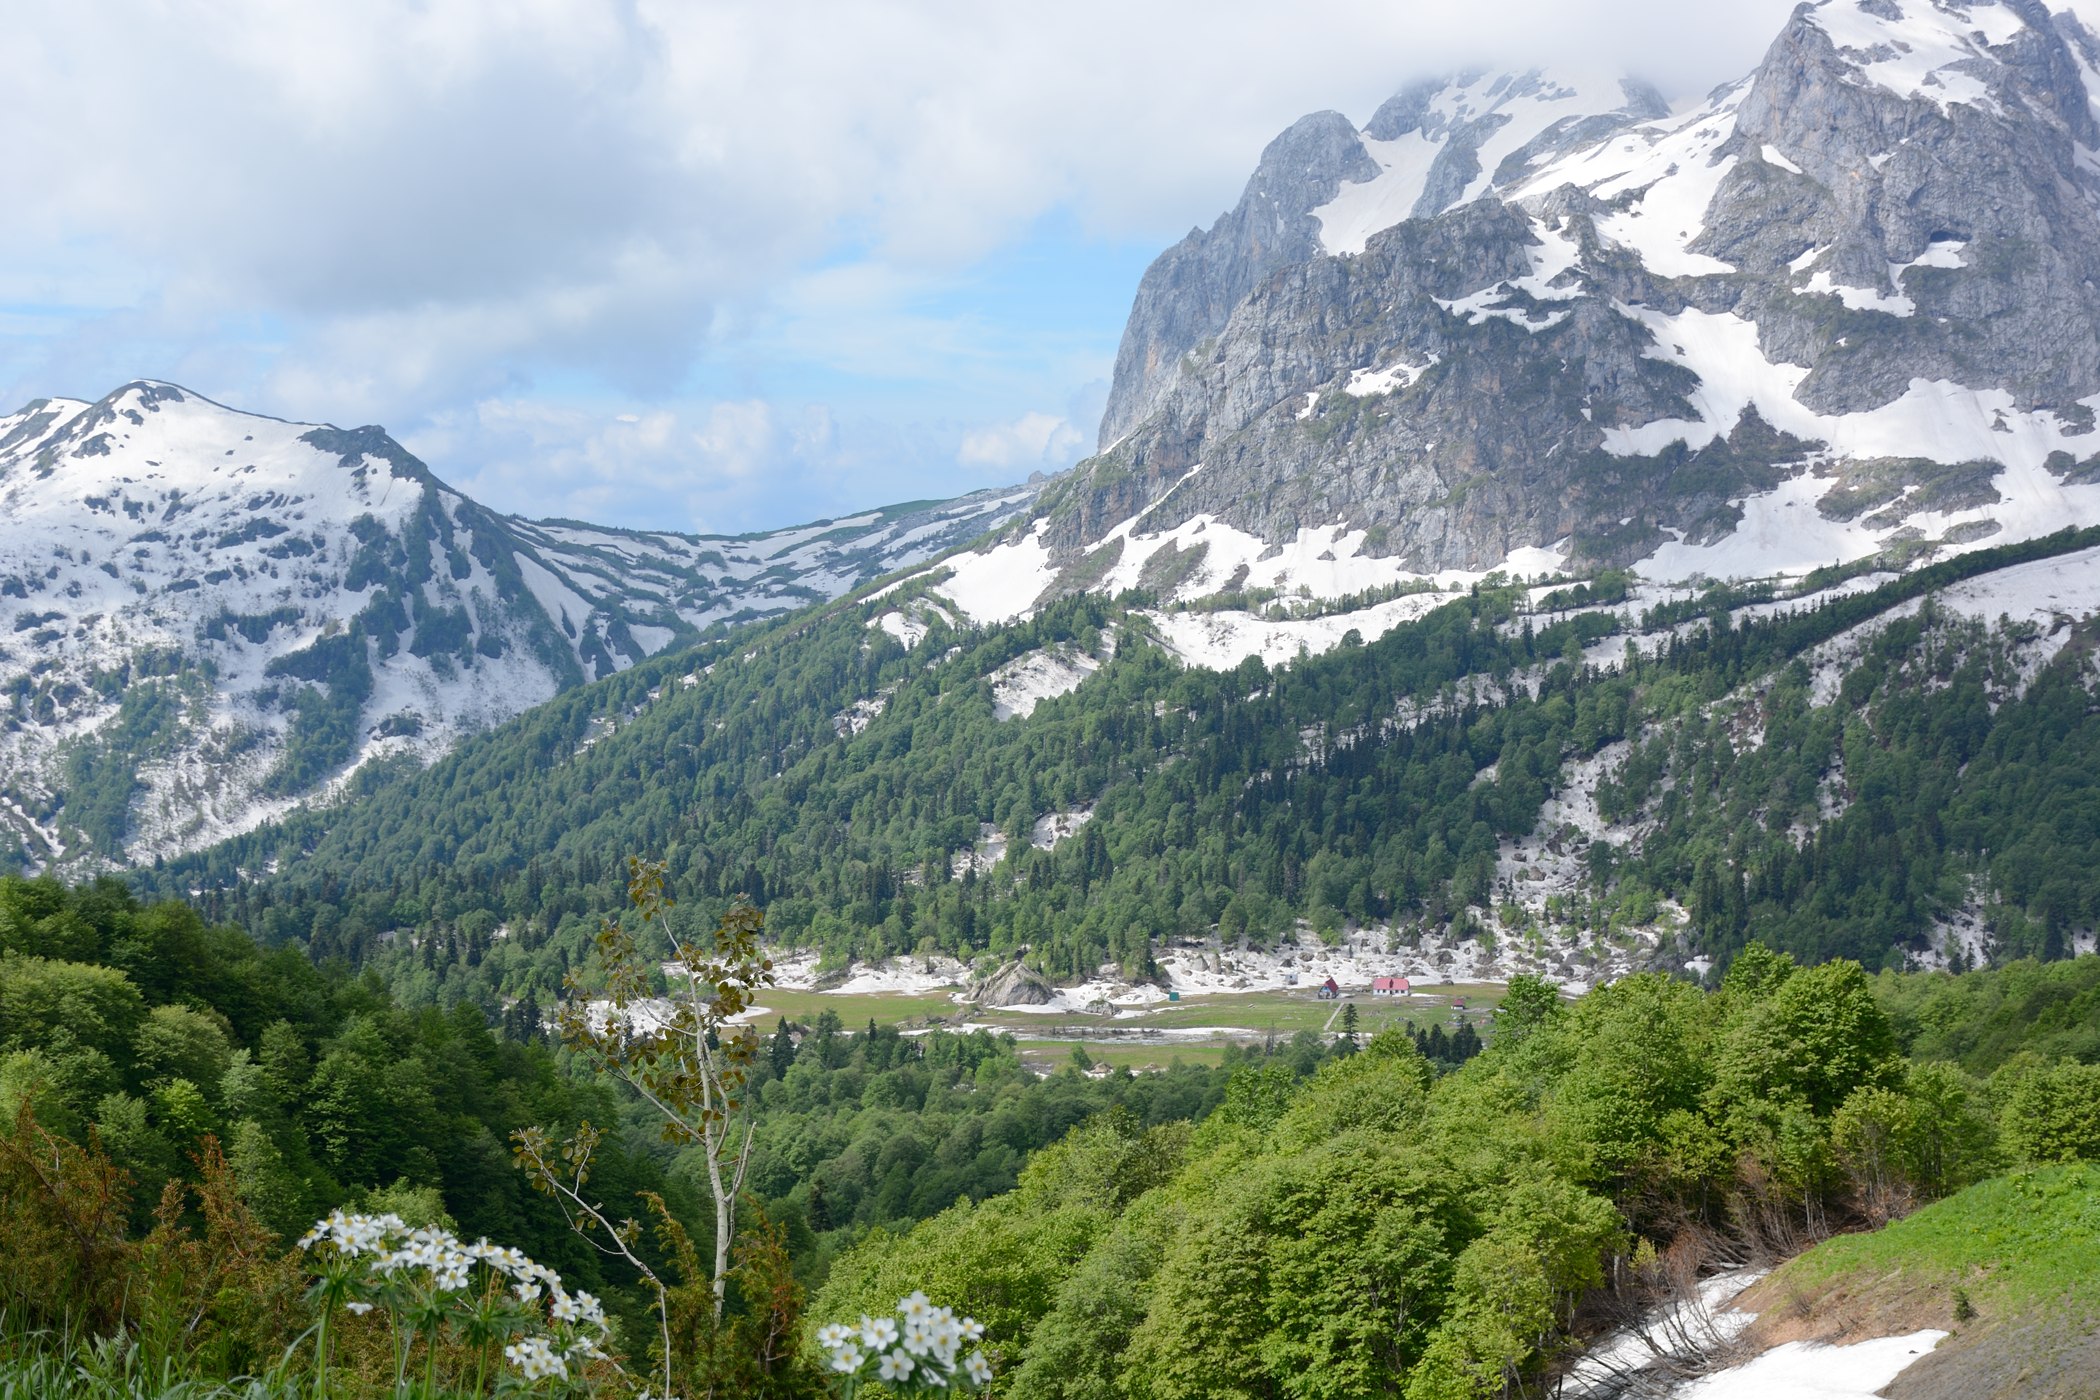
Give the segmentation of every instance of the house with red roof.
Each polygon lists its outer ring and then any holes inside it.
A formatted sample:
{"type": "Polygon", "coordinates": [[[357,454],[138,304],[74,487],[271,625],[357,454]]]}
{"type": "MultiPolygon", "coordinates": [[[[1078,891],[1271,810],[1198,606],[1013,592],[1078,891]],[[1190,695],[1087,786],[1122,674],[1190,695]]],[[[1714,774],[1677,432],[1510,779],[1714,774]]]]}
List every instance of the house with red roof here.
{"type": "Polygon", "coordinates": [[[1376,977],[1372,986],[1372,995],[1377,996],[1411,996],[1411,983],[1407,977],[1376,977]]]}

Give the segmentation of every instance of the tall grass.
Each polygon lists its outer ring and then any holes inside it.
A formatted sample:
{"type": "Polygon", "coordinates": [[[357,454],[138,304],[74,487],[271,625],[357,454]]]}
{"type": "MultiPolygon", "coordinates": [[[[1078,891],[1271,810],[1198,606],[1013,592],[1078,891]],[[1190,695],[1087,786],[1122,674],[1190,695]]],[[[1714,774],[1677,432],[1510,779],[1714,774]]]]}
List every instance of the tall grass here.
{"type": "Polygon", "coordinates": [[[0,1400],[304,1400],[304,1386],[280,1373],[267,1378],[240,1377],[224,1380],[202,1380],[182,1375],[171,1358],[151,1363],[135,1343],[106,1338],[68,1346],[62,1339],[45,1335],[9,1338],[0,1348],[0,1400]]]}

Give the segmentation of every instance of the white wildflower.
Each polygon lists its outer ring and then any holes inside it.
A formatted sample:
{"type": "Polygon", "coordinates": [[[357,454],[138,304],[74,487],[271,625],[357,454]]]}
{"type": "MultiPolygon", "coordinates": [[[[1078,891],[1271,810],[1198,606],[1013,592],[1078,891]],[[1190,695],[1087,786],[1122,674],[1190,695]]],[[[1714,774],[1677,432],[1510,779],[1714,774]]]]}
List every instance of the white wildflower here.
{"type": "Polygon", "coordinates": [[[882,1355],[878,1368],[879,1378],[884,1381],[906,1380],[915,1368],[916,1364],[910,1355],[900,1352],[893,1352],[882,1355]]]}
{"type": "Polygon", "coordinates": [[[527,1381],[535,1381],[556,1375],[566,1378],[568,1373],[566,1362],[562,1356],[554,1351],[545,1337],[530,1337],[505,1347],[504,1352],[505,1358],[518,1368],[527,1381]]]}

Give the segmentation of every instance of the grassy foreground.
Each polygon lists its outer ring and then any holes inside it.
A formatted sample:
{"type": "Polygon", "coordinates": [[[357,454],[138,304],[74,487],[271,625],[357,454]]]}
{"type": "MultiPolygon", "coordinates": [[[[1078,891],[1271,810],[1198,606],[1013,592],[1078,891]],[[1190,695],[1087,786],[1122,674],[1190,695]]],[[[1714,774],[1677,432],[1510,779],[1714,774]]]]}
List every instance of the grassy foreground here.
{"type": "Polygon", "coordinates": [[[2056,1400],[2100,1396],[2100,1165],[2082,1163],[2015,1172],[1980,1183],[1873,1233],[1836,1237],[1792,1261],[1755,1290],[1745,1304],[1762,1312],[1756,1331],[1771,1343],[1801,1338],[1846,1342],[1933,1326],[1952,1333],[1937,1350],[1901,1376],[1889,1393],[1896,1400],[1981,1400],[2017,1396],[2056,1400]]]}

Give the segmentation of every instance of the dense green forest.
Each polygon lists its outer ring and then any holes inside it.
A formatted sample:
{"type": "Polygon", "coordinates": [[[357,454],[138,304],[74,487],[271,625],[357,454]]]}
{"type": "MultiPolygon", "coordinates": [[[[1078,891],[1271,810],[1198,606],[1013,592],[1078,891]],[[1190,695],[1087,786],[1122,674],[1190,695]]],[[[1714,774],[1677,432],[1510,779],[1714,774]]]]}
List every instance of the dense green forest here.
{"type": "MultiPolygon", "coordinates": [[[[288,1239],[337,1206],[421,1201],[448,1214],[463,1234],[503,1240],[633,1310],[632,1279],[583,1244],[513,1166],[509,1134],[531,1123],[565,1131],[586,1118],[611,1129],[593,1173],[606,1197],[628,1202],[640,1191],[662,1192],[679,1215],[698,1222],[701,1184],[689,1157],[662,1142],[631,1096],[593,1080],[538,1032],[507,1039],[473,1005],[404,1009],[372,974],[355,975],[341,962],[318,967],[292,948],[265,951],[239,928],[212,925],[177,901],[144,906],[115,880],[84,886],[0,878],[0,1107],[9,1121],[25,1102],[42,1128],[82,1144],[92,1139],[129,1181],[126,1224],[135,1234],[150,1228],[165,1185],[198,1179],[200,1142],[208,1135],[221,1144],[239,1195],[263,1226],[288,1239]]],[[[1028,1154],[1105,1112],[1148,1126],[1203,1117],[1220,1099],[1231,1067],[1178,1067],[1167,1074],[1039,1077],[1023,1068],[1010,1041],[987,1034],[907,1036],[872,1024],[852,1034],[830,1013],[803,1028],[777,1023],[754,1063],[749,1098],[756,1128],[750,1203],[778,1226],[800,1274],[818,1279],[832,1255],[878,1225],[892,1228],[1011,1188],[1028,1154]]],[[[0,1314],[40,1316],[44,1304],[9,1289],[18,1280],[0,1268],[0,1314]]],[[[1307,1075],[1325,1054],[1324,1042],[1278,1060],[1307,1075]]]]}
{"type": "Polygon", "coordinates": [[[911,596],[836,605],[567,694],[420,773],[371,776],[356,803],[301,815],[140,877],[281,943],[374,968],[412,1006],[467,1000],[528,1025],[582,953],[595,912],[619,903],[621,855],[661,852],[690,918],[706,920],[742,891],[765,907],[772,937],[847,956],[1026,950],[1053,977],[1085,976],[1105,962],[1142,977],[1165,941],[1214,933],[1262,942],[1303,918],[1319,931],[1386,925],[1400,940],[1494,927],[1509,937],[1546,929],[1603,941],[1637,925],[1665,935],[1664,957],[1720,963],[1753,938],[1811,961],[1848,956],[1874,968],[1945,952],[1942,922],[1966,908],[1986,923],[1999,957],[2057,957],[2100,918],[2100,740],[2083,640],[2031,675],[2032,632],[1988,626],[1935,607],[1928,595],[1961,579],[2094,543],[2072,532],[1933,565],[1864,592],[1787,607],[1766,589],[1719,589],[1627,618],[1566,591],[1529,609],[1524,589],[1484,586],[1381,638],[1273,669],[1251,659],[1227,673],[1185,668],[1153,641],[1142,598],[1069,597],[1017,626],[967,629],[924,609],[929,634],[909,649],[869,619],[911,596]],[[1582,887],[1540,909],[1511,906],[1496,883],[1503,842],[1530,833],[1570,764],[1620,743],[1595,794],[1611,830],[1557,834],[1584,851],[1582,887]],[[1099,673],[1021,719],[998,720],[988,677],[1012,660],[1055,646],[1101,658],[1099,673]],[[1050,850],[1029,843],[1038,817],[1083,809],[1093,819],[1050,850]],[[989,826],[1007,842],[998,864],[956,860],[989,826]],[[874,696],[885,705],[858,733],[836,718],[874,696]],[[1814,649],[1862,624],[1876,625],[1835,658],[1814,649]]]}
{"type": "MultiPolygon", "coordinates": [[[[744,1211],[783,1272],[740,1285],[730,1317],[802,1318],[852,1317],[920,1289],[983,1321],[1010,1395],[1485,1397],[1553,1370],[1614,1288],[1662,1290],[1658,1251],[1780,1255],[1845,1224],[1872,1224],[2011,1166],[2100,1158],[2100,957],[1964,973],[1869,975],[1845,960],[1808,968],[1752,943],[1712,992],[1656,973],[1629,978],[1568,1004],[1535,979],[1513,984],[1480,1049],[1389,1032],[1370,1042],[1314,1035],[1155,1075],[1032,1074],[1000,1037],[845,1027],[835,1015],[757,1028],[747,1102],[756,1142],[744,1211]]],[[[653,1332],[634,1278],[576,1235],[511,1162],[506,1139],[523,1125],[603,1124],[592,1189],[611,1202],[657,1191],[689,1230],[705,1235],[692,1149],[661,1141],[644,1106],[535,1033],[509,1038],[471,1006],[405,1009],[375,975],[269,948],[178,903],[143,904],[121,886],[5,879],[0,890],[0,1374],[31,1376],[72,1328],[115,1329],[180,1373],[222,1377],[299,1350],[303,1263],[286,1241],[331,1207],[393,1210],[515,1246],[603,1296],[633,1354],[653,1332]]],[[[383,1337],[345,1325],[346,1357],[384,1373],[383,1337]]],[[[805,1368],[780,1373],[774,1394],[814,1394],[805,1368]]],[[[660,1267],[669,1243],[639,1246],[660,1267]]]]}
{"type": "MultiPolygon", "coordinates": [[[[1017,1400],[1244,1400],[1376,1396],[1457,1400],[1544,1393],[1590,1333],[1677,1295],[1701,1270],[1781,1260],[1835,1230],[1877,1225],[2009,1168],[2100,1159],[2100,1066],[2009,1047],[2031,1014],[2056,1015],[2086,1053],[2098,959],[1985,973],[1869,977],[1845,960],[1807,968],[1753,944],[1712,993],[1653,973],[1627,978],[1564,1006],[1541,982],[1514,983],[1485,1053],[1438,1079],[1403,1035],[1389,1033],[1299,1082],[1268,1067],[1241,1070],[1219,1111],[1198,1125],[1090,1124],[1032,1160],[1013,1194],[955,1207],[903,1235],[877,1234],[837,1262],[815,1306],[820,1315],[846,1315],[920,1286],[988,1320],[1017,1400]]],[[[2099,1203],[2087,1172],[2065,1208],[2088,1234],[2099,1203]]],[[[1932,1299],[1934,1314],[1957,1307],[1951,1286],[1932,1299]]],[[[2022,1305],[2033,1320],[2054,1304],[2040,1297],[2022,1305]]]]}

